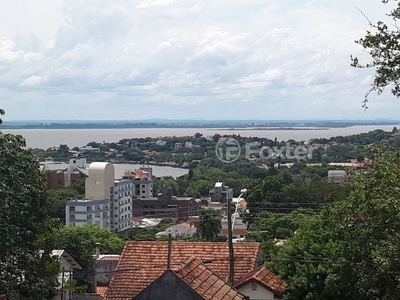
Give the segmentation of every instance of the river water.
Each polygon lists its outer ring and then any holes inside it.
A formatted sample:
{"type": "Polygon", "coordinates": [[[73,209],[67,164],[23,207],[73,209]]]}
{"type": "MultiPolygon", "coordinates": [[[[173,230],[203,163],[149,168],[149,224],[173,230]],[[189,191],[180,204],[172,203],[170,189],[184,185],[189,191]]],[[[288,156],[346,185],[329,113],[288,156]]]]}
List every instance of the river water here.
{"type": "Polygon", "coordinates": [[[398,123],[391,125],[374,125],[356,126],[341,128],[309,129],[284,130],[282,129],[229,129],[207,128],[146,128],[124,129],[8,129],[10,130],[3,129],[2,132],[21,135],[26,139],[27,147],[46,149],[49,147],[65,144],[71,148],[76,146],[80,147],[85,145],[89,142],[117,142],[125,138],[136,138],[174,136],[192,136],[198,132],[206,136],[211,136],[218,133],[222,135],[226,134],[230,135],[234,134],[248,137],[254,136],[273,139],[277,138],[279,141],[292,139],[297,140],[308,140],[312,138],[328,138],[336,136],[344,136],[367,132],[377,129],[382,129],[386,131],[391,131],[394,126],[400,127],[398,123]]]}

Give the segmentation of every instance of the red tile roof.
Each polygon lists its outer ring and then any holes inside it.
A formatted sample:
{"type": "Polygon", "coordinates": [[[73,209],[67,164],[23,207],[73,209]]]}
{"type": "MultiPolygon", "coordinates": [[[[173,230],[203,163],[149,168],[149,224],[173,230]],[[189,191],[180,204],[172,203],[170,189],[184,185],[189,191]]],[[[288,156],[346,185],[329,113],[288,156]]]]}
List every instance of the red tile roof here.
{"type": "MultiPolygon", "coordinates": [[[[131,299],[159,277],[167,269],[168,242],[158,241],[131,241],[126,243],[114,275],[110,283],[105,299],[122,300],[131,299]]],[[[203,263],[220,277],[224,279],[229,276],[229,252],[228,243],[196,242],[173,242],[171,254],[171,269],[175,269],[190,259],[194,257],[203,263]]],[[[235,265],[235,278],[240,278],[247,274],[255,268],[261,252],[261,247],[259,243],[234,243],[235,265]]]]}
{"type": "Polygon", "coordinates": [[[238,289],[251,282],[257,282],[265,288],[272,292],[276,296],[282,298],[286,286],[287,286],[286,282],[282,281],[279,277],[265,266],[260,266],[260,267],[250,272],[235,283],[234,286],[238,289]]]}
{"type": "Polygon", "coordinates": [[[227,283],[221,278],[214,273],[202,263],[196,259],[192,259],[183,266],[174,272],[194,290],[206,300],[218,299],[219,300],[238,300],[245,299],[245,296],[239,292],[233,287],[227,283]]]}
{"type": "Polygon", "coordinates": [[[102,297],[104,298],[107,290],[108,286],[97,286],[96,289],[96,293],[102,297]]]}

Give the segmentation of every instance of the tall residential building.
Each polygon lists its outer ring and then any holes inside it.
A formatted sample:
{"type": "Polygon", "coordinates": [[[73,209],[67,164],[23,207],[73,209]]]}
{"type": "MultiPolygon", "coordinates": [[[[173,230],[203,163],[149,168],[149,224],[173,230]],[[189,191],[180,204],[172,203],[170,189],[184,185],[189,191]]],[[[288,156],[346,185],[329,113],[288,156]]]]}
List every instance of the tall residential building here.
{"type": "Polygon", "coordinates": [[[95,224],[103,228],[108,229],[113,232],[117,232],[125,230],[132,227],[132,219],[133,215],[132,208],[132,199],[138,195],[143,196],[152,194],[152,172],[151,168],[142,168],[143,170],[127,171],[121,180],[115,180],[114,166],[110,163],[104,162],[95,162],[89,165],[89,175],[86,181],[85,199],[70,200],[66,202],[66,224],[74,226],[89,224],[95,224]]]}
{"type": "Polygon", "coordinates": [[[148,198],[153,196],[153,181],[152,168],[141,167],[139,170],[131,170],[125,171],[123,176],[122,179],[132,179],[135,188],[134,189],[134,198],[148,198]]]}

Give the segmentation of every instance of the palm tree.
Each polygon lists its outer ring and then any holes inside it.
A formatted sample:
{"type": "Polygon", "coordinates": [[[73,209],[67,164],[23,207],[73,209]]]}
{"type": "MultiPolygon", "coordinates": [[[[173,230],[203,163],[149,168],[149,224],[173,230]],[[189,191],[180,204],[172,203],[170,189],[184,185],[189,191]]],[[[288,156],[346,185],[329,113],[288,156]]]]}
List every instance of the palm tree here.
{"type": "Polygon", "coordinates": [[[199,220],[196,225],[197,225],[197,232],[196,234],[201,238],[206,240],[207,241],[215,241],[220,233],[221,231],[221,216],[213,210],[211,209],[201,209],[200,213],[199,220]]]}

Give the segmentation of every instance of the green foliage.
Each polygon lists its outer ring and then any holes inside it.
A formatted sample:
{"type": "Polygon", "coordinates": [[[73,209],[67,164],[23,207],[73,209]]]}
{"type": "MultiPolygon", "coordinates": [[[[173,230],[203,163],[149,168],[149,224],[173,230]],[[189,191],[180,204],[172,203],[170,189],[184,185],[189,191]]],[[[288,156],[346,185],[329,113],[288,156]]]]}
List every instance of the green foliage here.
{"type": "Polygon", "coordinates": [[[197,236],[207,241],[217,241],[219,235],[221,231],[221,216],[215,213],[215,211],[210,209],[201,209],[199,219],[196,223],[197,230],[196,233],[197,236]]]}
{"type": "MultiPolygon", "coordinates": [[[[351,57],[352,63],[351,65],[358,68],[375,68],[375,77],[371,87],[364,100],[364,107],[367,107],[368,95],[375,90],[380,95],[387,86],[391,86],[391,91],[394,96],[399,97],[400,95],[400,84],[399,86],[400,73],[398,59],[400,52],[399,27],[396,25],[400,19],[400,3],[397,3],[397,5],[390,13],[386,14],[392,19],[391,24],[387,24],[381,21],[380,21],[375,24],[369,23],[370,30],[368,30],[365,36],[357,41],[371,57],[372,61],[362,65],[357,57],[351,57]]],[[[383,3],[387,3],[391,0],[382,0],[383,3]]]]}
{"type": "Polygon", "coordinates": [[[93,256],[95,253],[96,243],[100,243],[100,252],[103,254],[120,254],[124,245],[124,240],[116,234],[112,233],[106,229],[101,228],[95,225],[87,225],[83,226],[64,226],[54,233],[55,247],[58,249],[65,249],[81,266],[83,270],[74,272],[74,278],[79,286],[84,285],[90,286],[88,276],[94,272],[94,261],[93,256]]]}
{"type": "MultiPolygon", "coordinates": [[[[4,115],[5,113],[4,109],[0,109],[0,115],[4,115]]],[[[3,122],[1,117],[0,120],[0,124],[4,123],[3,122]]]]}
{"type": "Polygon", "coordinates": [[[380,147],[370,147],[369,149],[375,157],[372,170],[366,173],[354,174],[354,182],[352,191],[348,200],[335,203],[326,213],[336,225],[334,229],[334,237],[337,242],[337,246],[332,258],[332,274],[329,282],[335,287],[344,285],[344,283],[352,285],[357,288],[345,290],[342,295],[346,298],[351,297],[355,299],[395,299],[399,298],[400,281],[399,277],[400,263],[399,257],[400,249],[400,194],[399,186],[400,178],[400,150],[390,148],[384,145],[380,147]]]}
{"type": "Polygon", "coordinates": [[[399,256],[400,250],[400,191],[399,187],[400,177],[400,151],[384,145],[367,149],[375,157],[371,171],[365,172],[353,172],[353,181],[350,195],[343,199],[328,198],[322,211],[310,218],[302,220],[298,228],[285,246],[277,247],[269,244],[265,244],[267,260],[272,268],[280,274],[289,284],[286,290],[286,299],[398,299],[400,286],[399,274],[400,264],[399,256]]]}
{"type": "Polygon", "coordinates": [[[28,151],[24,150],[25,142],[21,136],[0,133],[0,193],[1,197],[0,208],[0,295],[5,294],[8,299],[51,299],[56,285],[59,264],[50,256],[52,249],[52,241],[49,236],[53,229],[57,227],[58,223],[48,217],[47,211],[46,186],[45,179],[39,168],[36,157],[28,151]]]}

